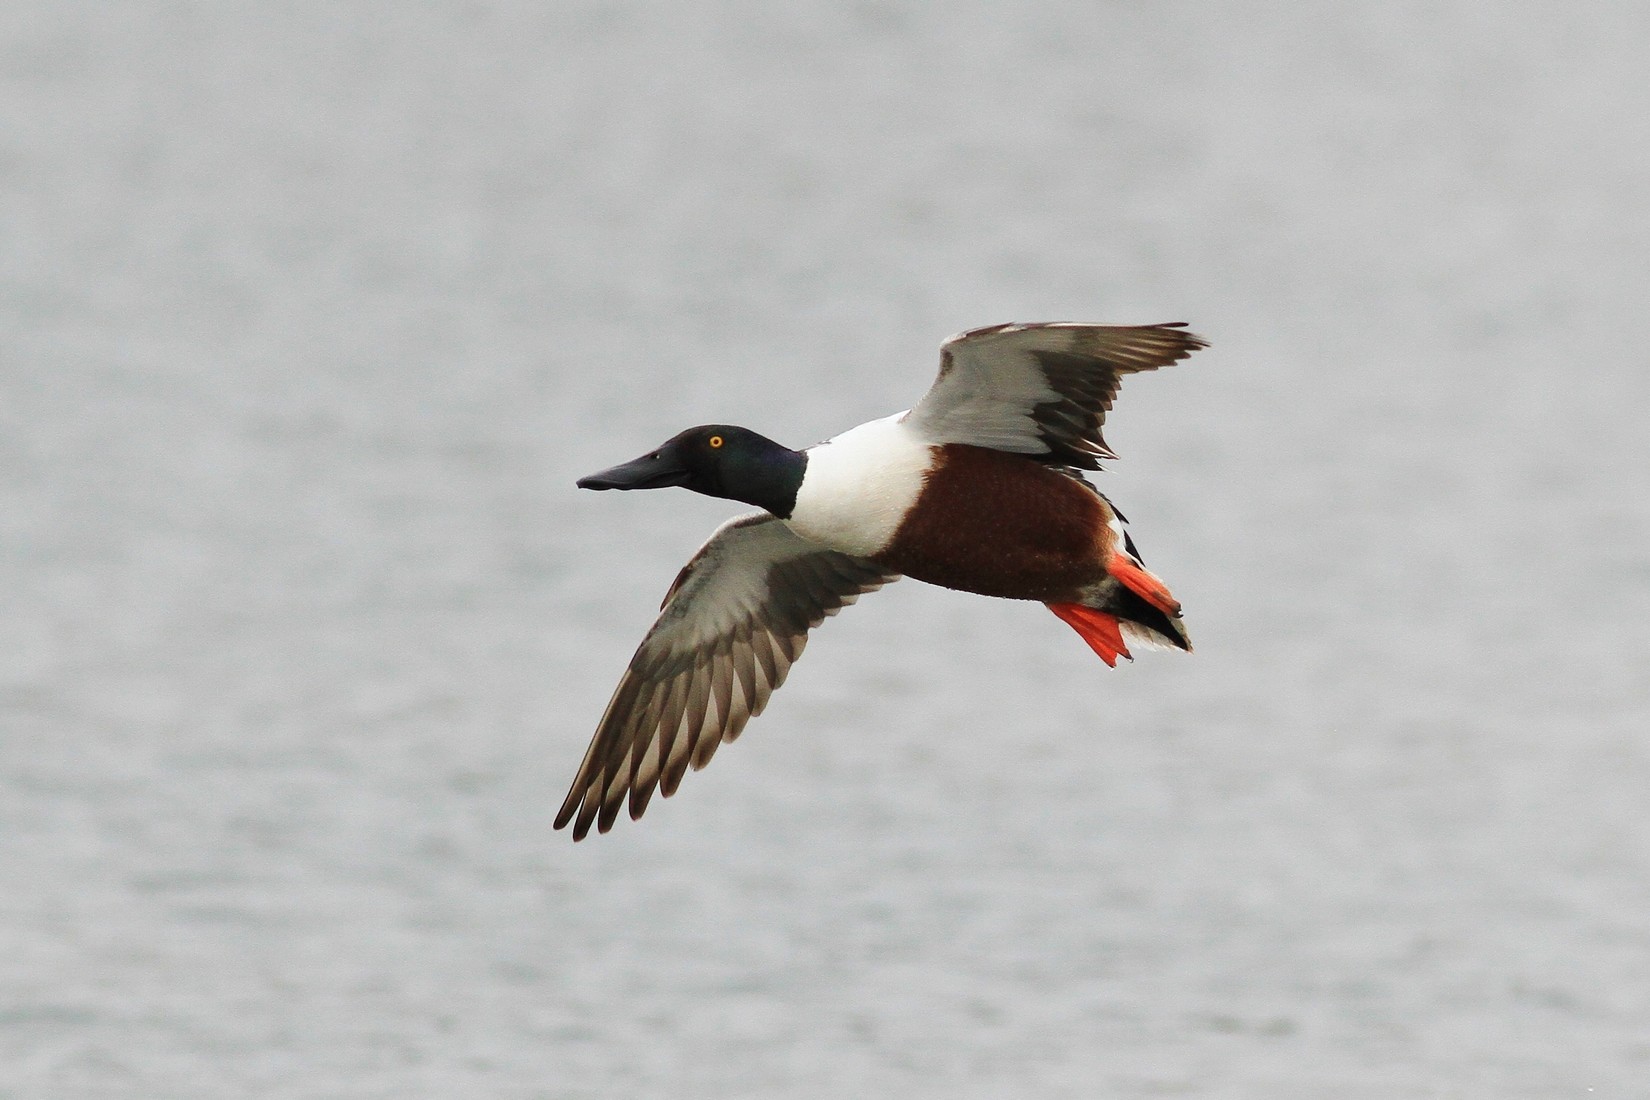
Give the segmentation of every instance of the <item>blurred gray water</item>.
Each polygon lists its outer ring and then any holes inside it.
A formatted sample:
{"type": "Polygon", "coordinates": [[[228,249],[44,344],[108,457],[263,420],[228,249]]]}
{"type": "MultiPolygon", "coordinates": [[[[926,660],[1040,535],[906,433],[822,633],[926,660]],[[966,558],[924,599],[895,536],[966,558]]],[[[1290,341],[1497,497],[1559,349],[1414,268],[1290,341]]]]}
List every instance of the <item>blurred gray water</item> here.
{"type": "Polygon", "coordinates": [[[85,4],[13,0],[0,22],[0,1097],[1628,1097],[1650,1095],[1650,455],[1643,311],[1650,298],[1650,104],[1643,5],[1241,4],[85,4]],[[1124,456],[1102,482],[1186,607],[1197,650],[1108,671],[1046,610],[898,584],[828,623],[767,715],[644,820],[576,847],[549,825],[607,695],[679,564],[733,507],[687,494],[580,495],[571,481],[704,420],[735,421],[799,445],[909,405],[930,382],[940,339],[973,324],[1038,319],[1193,323],[1212,349],[1126,387],[1107,435],[1124,456]]]}

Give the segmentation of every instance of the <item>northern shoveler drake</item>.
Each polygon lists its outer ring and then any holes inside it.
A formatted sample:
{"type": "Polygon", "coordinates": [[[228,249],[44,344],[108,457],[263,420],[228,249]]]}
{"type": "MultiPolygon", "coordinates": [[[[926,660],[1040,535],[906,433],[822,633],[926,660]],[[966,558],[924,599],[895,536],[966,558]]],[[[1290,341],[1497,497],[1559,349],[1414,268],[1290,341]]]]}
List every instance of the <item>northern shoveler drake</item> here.
{"type": "Polygon", "coordinates": [[[740,426],[712,425],[691,428],[637,459],[578,480],[581,488],[632,490],[678,486],[762,508],[724,523],[681,570],[607,707],[554,824],[581,840],[593,825],[607,832],[625,803],[638,819],[656,789],[671,796],[689,767],[700,769],[759,712],[805,647],[809,630],[864,593],[905,576],[965,592],[1044,603],[1110,665],[1131,655],[1124,640],[1191,651],[1179,604],[1164,583],[1145,568],[1116,508],[1082,474],[1115,456],[1101,435],[1122,376],[1170,365],[1206,344],[1178,323],[1142,326],[1054,323],[997,325],[964,332],[943,344],[938,379],[909,411],[866,423],[813,447],[796,451],[740,426]]]}

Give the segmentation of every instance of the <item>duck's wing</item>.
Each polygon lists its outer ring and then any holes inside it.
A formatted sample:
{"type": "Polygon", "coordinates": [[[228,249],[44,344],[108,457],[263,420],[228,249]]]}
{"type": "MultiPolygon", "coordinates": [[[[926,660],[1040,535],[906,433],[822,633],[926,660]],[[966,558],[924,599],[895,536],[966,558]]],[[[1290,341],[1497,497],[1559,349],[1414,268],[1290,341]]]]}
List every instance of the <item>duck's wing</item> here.
{"type": "Polygon", "coordinates": [[[634,655],[601,720],[554,824],[558,830],[572,821],[575,840],[584,838],[592,824],[606,833],[628,798],[630,817],[639,818],[656,788],[669,797],[689,767],[703,768],[722,741],[732,741],[767,702],[805,646],[809,630],[863,594],[898,578],[869,560],[831,551],[802,538],[776,517],[764,512],[737,517],[720,527],[682,570],[664,599],[660,615],[634,655]]]}
{"type": "Polygon", "coordinates": [[[1038,457],[1056,465],[1097,470],[1099,459],[1117,457],[1105,443],[1101,430],[1124,374],[1153,370],[1184,358],[1207,343],[1177,323],[1142,326],[1111,326],[1076,323],[1003,324],[964,332],[943,344],[940,374],[927,394],[904,418],[924,438],[934,443],[961,443],[1038,457]]]}

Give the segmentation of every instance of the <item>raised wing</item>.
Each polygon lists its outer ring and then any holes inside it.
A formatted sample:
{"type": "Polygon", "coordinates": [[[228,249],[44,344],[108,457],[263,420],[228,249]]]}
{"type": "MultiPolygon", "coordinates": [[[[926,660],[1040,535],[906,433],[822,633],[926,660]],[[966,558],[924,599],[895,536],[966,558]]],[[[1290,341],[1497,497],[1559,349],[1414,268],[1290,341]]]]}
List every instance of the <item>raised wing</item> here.
{"type": "Polygon", "coordinates": [[[764,511],[736,518],[720,527],[682,570],[665,598],[660,615],[634,655],[607,708],[554,824],[558,830],[573,821],[574,840],[583,839],[594,822],[601,833],[609,830],[626,798],[632,820],[641,816],[656,787],[667,797],[673,794],[689,766],[702,769],[722,742],[735,739],[749,719],[759,714],[805,646],[809,630],[860,596],[898,578],[870,561],[827,550],[796,535],[785,523],[764,511]]]}
{"type": "Polygon", "coordinates": [[[935,443],[960,443],[1040,457],[1058,465],[1097,470],[1100,458],[1115,458],[1100,432],[1124,374],[1153,370],[1184,358],[1207,343],[1177,323],[1146,326],[1109,326],[1075,323],[1003,324],[964,332],[943,344],[941,370],[933,386],[905,418],[925,439],[935,443]]]}

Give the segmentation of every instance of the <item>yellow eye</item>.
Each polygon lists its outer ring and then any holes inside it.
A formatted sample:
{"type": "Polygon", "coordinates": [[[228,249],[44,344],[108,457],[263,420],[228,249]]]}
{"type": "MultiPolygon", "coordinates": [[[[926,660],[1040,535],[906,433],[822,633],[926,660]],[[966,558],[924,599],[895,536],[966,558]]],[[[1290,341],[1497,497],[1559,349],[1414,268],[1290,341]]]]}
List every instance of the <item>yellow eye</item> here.
{"type": "Polygon", "coordinates": [[[724,440],[722,436],[718,435],[713,435],[708,440],[708,446],[713,449],[717,449],[723,446],[724,440]]]}

